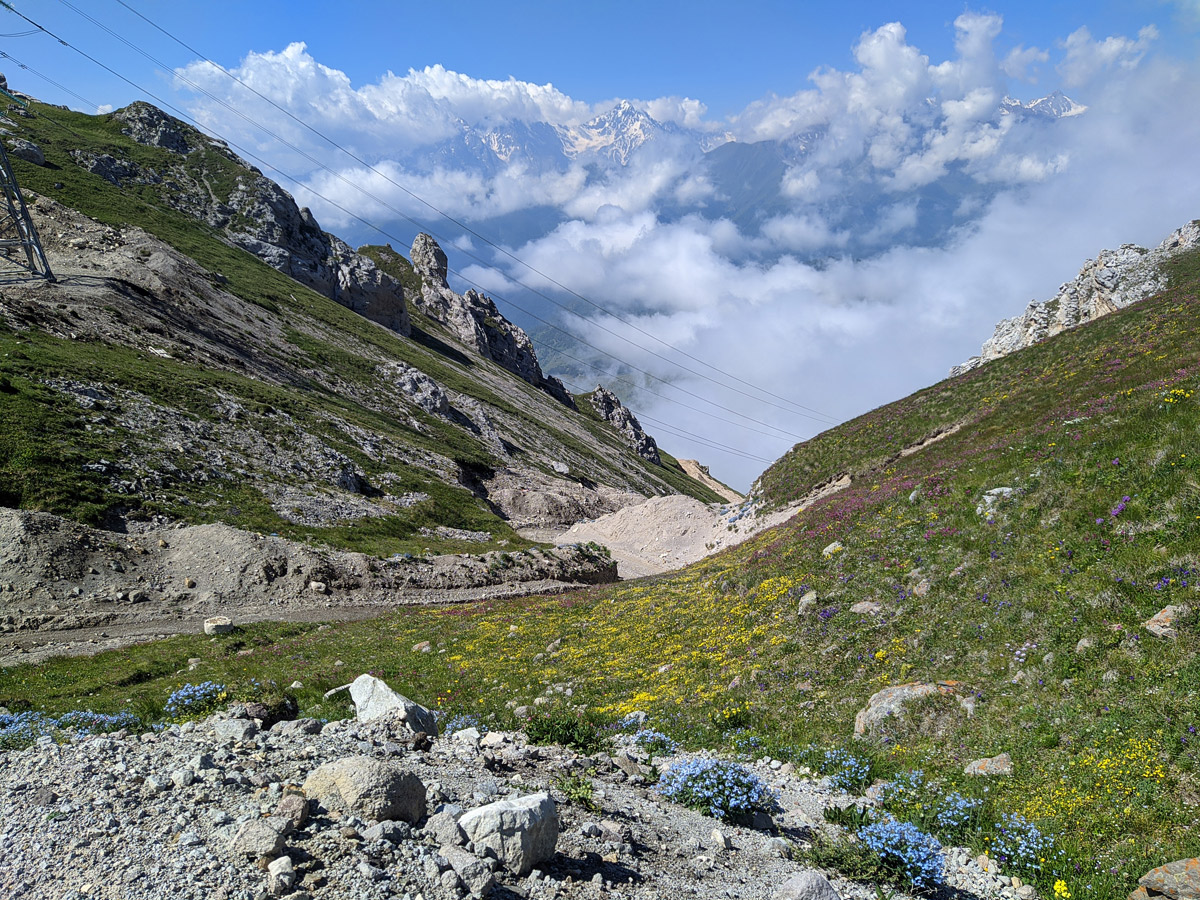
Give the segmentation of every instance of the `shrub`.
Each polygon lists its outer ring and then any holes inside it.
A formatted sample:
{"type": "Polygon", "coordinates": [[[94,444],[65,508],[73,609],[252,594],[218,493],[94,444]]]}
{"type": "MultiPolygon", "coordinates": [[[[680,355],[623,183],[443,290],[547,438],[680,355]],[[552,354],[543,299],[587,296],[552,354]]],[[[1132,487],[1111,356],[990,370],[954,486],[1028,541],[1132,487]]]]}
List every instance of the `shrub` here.
{"type": "Polygon", "coordinates": [[[590,812],[599,812],[601,807],[594,797],[595,788],[590,778],[580,774],[563,775],[555,782],[555,786],[564,796],[568,801],[590,812]]]}
{"type": "Polygon", "coordinates": [[[585,754],[596,753],[609,747],[609,738],[602,730],[605,723],[593,712],[578,712],[563,708],[556,708],[543,712],[535,712],[525,725],[525,730],[532,743],[543,744],[553,743],[573,748],[585,754]]]}
{"type": "Polygon", "coordinates": [[[178,719],[204,715],[218,707],[230,697],[225,686],[211,681],[207,681],[197,685],[189,683],[173,691],[164,705],[164,714],[169,718],[178,719]]]}
{"type": "Polygon", "coordinates": [[[942,847],[936,838],[922,831],[911,823],[902,823],[890,817],[884,821],[871,824],[859,829],[857,835],[862,844],[878,855],[885,873],[891,876],[893,883],[920,890],[930,889],[942,883],[944,862],[942,847]]]}
{"type": "Polygon", "coordinates": [[[898,775],[881,787],[880,794],[881,806],[896,818],[937,834],[944,839],[958,838],[979,825],[983,807],[982,800],[969,798],[957,792],[942,794],[935,785],[927,780],[922,770],[918,769],[898,775]]]}
{"type": "Polygon", "coordinates": [[[481,735],[487,733],[489,729],[478,716],[470,713],[458,713],[446,719],[444,723],[439,724],[442,735],[448,737],[455,733],[472,727],[478,730],[481,735]]]}
{"type": "Polygon", "coordinates": [[[678,750],[678,743],[666,735],[656,730],[650,729],[640,729],[634,736],[634,743],[651,754],[672,755],[678,750]]]}
{"type": "Polygon", "coordinates": [[[39,712],[27,711],[0,715],[0,750],[11,750],[24,748],[34,743],[42,736],[53,735],[62,730],[69,729],[83,735],[114,732],[124,728],[137,728],[141,726],[141,719],[131,713],[104,714],[85,710],[76,710],[55,718],[39,712]]]}
{"type": "Polygon", "coordinates": [[[992,841],[991,853],[1003,865],[1006,872],[1012,874],[1041,875],[1048,861],[1053,858],[1054,848],[1053,838],[1044,832],[1036,825],[1017,814],[1005,814],[995,826],[995,836],[992,841]]]}
{"type": "Polygon", "coordinates": [[[693,758],[675,764],[662,776],[658,790],[667,799],[722,820],[736,824],[747,824],[755,812],[771,813],[779,807],[777,795],[754,774],[739,764],[718,760],[693,758]]]}
{"type": "Polygon", "coordinates": [[[858,790],[870,784],[872,777],[872,764],[870,760],[857,757],[846,751],[835,749],[826,751],[819,765],[821,773],[828,776],[834,788],[847,792],[858,790]]]}

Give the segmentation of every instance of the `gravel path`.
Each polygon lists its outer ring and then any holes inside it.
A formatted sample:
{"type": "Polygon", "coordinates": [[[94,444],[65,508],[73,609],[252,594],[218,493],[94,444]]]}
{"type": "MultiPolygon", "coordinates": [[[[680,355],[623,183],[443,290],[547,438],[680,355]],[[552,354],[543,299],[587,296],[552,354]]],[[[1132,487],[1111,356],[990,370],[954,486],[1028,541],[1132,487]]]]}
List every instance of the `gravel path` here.
{"type": "MultiPolygon", "coordinates": [[[[726,826],[664,800],[636,774],[639,754],[582,756],[563,748],[529,746],[520,732],[486,736],[464,732],[421,750],[399,723],[298,720],[260,730],[235,706],[232,718],[224,714],[152,734],[79,737],[59,745],[47,738],[25,750],[0,754],[0,896],[14,900],[160,900],[266,900],[264,865],[233,851],[232,842],[247,823],[262,821],[321,764],[356,754],[396,762],[425,785],[429,812],[467,810],[498,799],[551,789],[561,827],[555,857],[521,878],[496,865],[494,898],[664,898],[695,897],[771,898],[781,884],[804,868],[787,856],[821,827],[823,808],[852,799],[775,761],[761,760],[750,766],[781,795],[783,811],[775,816],[776,833],[726,826]],[[591,780],[598,807],[591,812],[566,801],[557,786],[567,774],[591,780]]],[[[309,820],[288,834],[281,853],[289,858],[297,876],[290,900],[460,900],[468,891],[450,872],[433,822],[382,827],[308,802],[309,820]]],[[[1018,896],[957,850],[949,854],[948,873],[963,889],[940,895],[962,899],[1018,896]]],[[[847,900],[874,900],[875,888],[832,878],[839,895],[847,900]]],[[[659,758],[655,765],[668,768],[674,760],[659,758]]]]}

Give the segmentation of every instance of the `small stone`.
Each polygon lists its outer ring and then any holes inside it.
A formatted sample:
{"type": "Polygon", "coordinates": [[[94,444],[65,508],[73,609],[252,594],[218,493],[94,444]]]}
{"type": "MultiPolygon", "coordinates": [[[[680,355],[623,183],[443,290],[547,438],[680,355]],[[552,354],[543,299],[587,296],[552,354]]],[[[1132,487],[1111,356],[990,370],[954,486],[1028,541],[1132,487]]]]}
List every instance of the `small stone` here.
{"type": "Polygon", "coordinates": [[[457,846],[445,846],[440,851],[450,865],[454,873],[462,882],[472,897],[482,897],[492,890],[495,883],[494,875],[488,865],[473,854],[457,846]]]}
{"type": "Polygon", "coordinates": [[[965,767],[964,774],[974,776],[1011,776],[1013,772],[1013,764],[1010,754],[1002,753],[994,757],[974,760],[965,767]]]}
{"type": "Polygon", "coordinates": [[[231,842],[230,850],[235,855],[256,859],[265,857],[273,859],[281,853],[285,843],[283,834],[264,819],[253,819],[242,826],[231,842]]]}
{"type": "Polygon", "coordinates": [[[840,900],[839,895],[827,878],[821,873],[815,870],[808,870],[790,878],[776,889],[772,896],[772,900],[840,900]]]}
{"type": "Polygon", "coordinates": [[[291,858],[285,855],[273,860],[268,866],[268,888],[273,895],[282,896],[289,893],[296,883],[296,875],[291,858]]]}
{"type": "Polygon", "coordinates": [[[834,541],[822,549],[822,556],[828,558],[839,552],[843,551],[844,547],[840,541],[834,541]]]}
{"type": "Polygon", "coordinates": [[[418,652],[427,653],[432,651],[432,643],[428,640],[419,642],[412,647],[412,652],[418,652]]]}
{"type": "Polygon", "coordinates": [[[299,794],[293,793],[286,793],[275,808],[275,815],[290,820],[295,829],[303,828],[309,817],[309,804],[307,798],[299,794]]]}
{"type": "Polygon", "coordinates": [[[713,829],[710,836],[714,846],[719,851],[729,851],[733,846],[731,838],[719,829],[713,829]]]}
{"type": "Polygon", "coordinates": [[[315,593],[324,594],[328,592],[328,585],[324,582],[314,580],[309,582],[309,590],[315,593]]]}
{"type": "Polygon", "coordinates": [[[1167,640],[1177,637],[1178,631],[1175,626],[1176,620],[1188,610],[1182,606],[1168,605],[1142,624],[1145,629],[1157,637],[1167,640]]]}

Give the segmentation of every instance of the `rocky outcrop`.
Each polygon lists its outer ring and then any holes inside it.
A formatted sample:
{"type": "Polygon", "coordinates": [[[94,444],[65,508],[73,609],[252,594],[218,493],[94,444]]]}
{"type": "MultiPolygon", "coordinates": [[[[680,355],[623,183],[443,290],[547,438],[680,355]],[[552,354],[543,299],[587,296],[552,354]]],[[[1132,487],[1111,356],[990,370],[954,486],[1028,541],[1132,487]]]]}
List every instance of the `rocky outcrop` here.
{"type": "Polygon", "coordinates": [[[164,184],[164,199],[174,207],[224,232],[231,242],[308,287],[394,331],[407,335],[411,330],[403,288],[365,256],[361,256],[341,240],[323,230],[308,209],[301,209],[287,191],[236,155],[226,145],[149,104],[139,101],[112,114],[126,135],[138,143],[166,150],[181,160],[160,171],[105,154],[77,151],[73,155],[79,165],[118,186],[129,184],[164,184]]]}
{"type": "Polygon", "coordinates": [[[1062,285],[1054,297],[1043,302],[1031,301],[1023,314],[998,323],[991,338],[984,343],[980,355],[950,369],[950,377],[964,373],[984,363],[1032,345],[1061,332],[1120,309],[1167,288],[1167,278],[1161,264],[1175,254],[1200,245],[1200,220],[1194,220],[1173,233],[1153,250],[1127,243],[1117,250],[1102,250],[1094,260],[1088,260],[1075,279],[1062,285]]]}
{"type": "Polygon", "coordinates": [[[430,235],[422,233],[415,238],[411,251],[411,262],[422,283],[421,295],[413,298],[414,304],[424,313],[447,327],[455,337],[465,345],[531,384],[546,391],[565,405],[573,407],[574,402],[560,379],[544,375],[530,339],[525,331],[505,318],[490,298],[472,289],[461,295],[453,291],[447,283],[448,261],[445,253],[430,235]]]}
{"type": "Polygon", "coordinates": [[[620,434],[639,456],[656,465],[661,465],[661,460],[656,443],[652,437],[646,433],[633,413],[623,405],[617,396],[602,386],[598,386],[590,396],[590,402],[600,416],[615,430],[620,434]]]}

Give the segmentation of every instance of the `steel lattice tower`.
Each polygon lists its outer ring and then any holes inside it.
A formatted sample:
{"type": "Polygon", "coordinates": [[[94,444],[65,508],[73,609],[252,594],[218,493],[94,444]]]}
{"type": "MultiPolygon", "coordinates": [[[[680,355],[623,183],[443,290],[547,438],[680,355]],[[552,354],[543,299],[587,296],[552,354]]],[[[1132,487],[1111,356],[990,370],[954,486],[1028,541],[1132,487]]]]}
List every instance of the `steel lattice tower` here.
{"type": "MultiPolygon", "coordinates": [[[[16,251],[23,253],[27,269],[51,282],[56,281],[48,263],[35,227],[30,217],[2,141],[0,141],[0,191],[3,195],[3,200],[0,204],[0,257],[11,262],[16,251]]],[[[23,102],[0,88],[0,96],[6,97],[24,106],[23,102]]],[[[22,265],[18,255],[17,264],[22,265]]]]}

